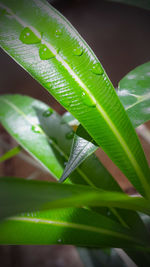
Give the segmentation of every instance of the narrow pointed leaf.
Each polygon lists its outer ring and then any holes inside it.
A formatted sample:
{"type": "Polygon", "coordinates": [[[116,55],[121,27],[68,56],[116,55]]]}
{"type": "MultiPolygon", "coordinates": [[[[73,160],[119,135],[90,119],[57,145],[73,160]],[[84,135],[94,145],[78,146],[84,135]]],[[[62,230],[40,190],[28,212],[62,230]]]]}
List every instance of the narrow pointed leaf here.
{"type": "MultiPolygon", "coordinates": [[[[0,222],[0,244],[21,244],[19,245],[27,244],[25,245],[36,244],[46,245],[55,244],[69,244],[81,246],[96,247],[107,247],[109,243],[109,245],[113,247],[124,247],[128,248],[139,247],[143,248],[147,243],[146,241],[140,239],[136,236],[134,236],[134,233],[122,227],[118,224],[107,218],[103,216],[87,210],[81,209],[63,209],[61,210],[45,211],[28,213],[19,215],[12,217],[0,222]]],[[[149,250],[147,245],[147,250],[149,250]]]]}
{"type": "Polygon", "coordinates": [[[137,127],[142,124],[150,120],[150,62],[148,62],[144,64],[139,66],[127,74],[119,83],[118,95],[121,101],[124,106],[129,117],[134,127],[137,127]]]}
{"type": "Polygon", "coordinates": [[[149,198],[150,193],[149,168],[142,149],[135,132],[113,87],[106,74],[95,55],[65,18],[61,15],[44,0],[33,0],[29,1],[23,0],[17,1],[5,0],[1,0],[0,9],[4,11],[0,17],[0,22],[1,26],[0,33],[0,41],[2,48],[36,79],[66,108],[76,117],[97,143],[108,155],[130,180],[140,193],[149,198]]]}
{"type": "Polygon", "coordinates": [[[72,185],[68,185],[50,182],[43,182],[28,180],[13,178],[9,178],[5,177],[0,179],[0,217],[1,219],[21,212],[42,210],[45,209],[51,209],[71,207],[91,206],[92,207],[115,207],[125,209],[133,210],[137,210],[149,215],[150,215],[150,201],[137,197],[129,197],[123,193],[113,192],[108,192],[96,189],[92,189],[86,186],[72,185]]]}
{"type": "Polygon", "coordinates": [[[20,146],[16,146],[18,147],[15,147],[8,151],[3,155],[0,157],[0,163],[13,157],[19,153],[21,151],[21,147],[20,146]]]}
{"type": "MultiPolygon", "coordinates": [[[[150,120],[150,66],[150,62],[148,62],[139,66],[127,74],[119,83],[119,88],[117,93],[134,127],[135,128],[144,123],[150,120]]],[[[79,136],[78,138],[78,131],[74,138],[72,147],[72,151],[62,177],[64,181],[70,174],[73,171],[82,163],[89,154],[95,152],[99,147],[88,142],[85,138],[83,139],[79,136]],[[79,156],[74,158],[74,154],[79,156]]],[[[70,122],[73,123],[73,118],[70,122]]],[[[71,120],[71,115],[69,119],[71,120]]]]}

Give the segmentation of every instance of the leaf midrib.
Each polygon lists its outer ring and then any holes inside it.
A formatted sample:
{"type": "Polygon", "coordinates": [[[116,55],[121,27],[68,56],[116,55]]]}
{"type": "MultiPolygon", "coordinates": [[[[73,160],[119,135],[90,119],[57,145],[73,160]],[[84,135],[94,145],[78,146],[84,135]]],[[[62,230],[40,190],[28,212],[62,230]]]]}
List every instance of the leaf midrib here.
{"type": "Polygon", "coordinates": [[[139,240],[133,237],[121,233],[113,232],[112,230],[108,230],[103,228],[91,226],[83,224],[76,223],[72,223],[64,221],[49,220],[42,218],[43,219],[39,218],[34,219],[33,217],[20,217],[15,216],[13,217],[8,218],[10,219],[6,219],[6,221],[23,221],[28,223],[28,222],[32,223],[36,223],[37,225],[37,222],[41,224],[53,225],[62,227],[66,227],[75,229],[89,231],[102,234],[110,235],[116,237],[125,239],[134,242],[138,242],[139,244],[139,240]]]}

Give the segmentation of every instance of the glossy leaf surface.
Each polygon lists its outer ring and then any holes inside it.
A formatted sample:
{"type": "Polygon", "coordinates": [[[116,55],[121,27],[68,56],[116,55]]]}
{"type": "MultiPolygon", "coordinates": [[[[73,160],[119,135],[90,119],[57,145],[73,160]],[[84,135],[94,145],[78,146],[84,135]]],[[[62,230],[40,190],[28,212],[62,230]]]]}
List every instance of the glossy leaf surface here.
{"type": "MultiPolygon", "coordinates": [[[[83,246],[95,247],[108,246],[108,244],[113,247],[124,247],[128,248],[139,246],[143,246],[147,244],[147,240],[141,240],[130,231],[122,227],[118,224],[107,218],[103,216],[87,210],[81,209],[63,209],[61,210],[45,211],[28,213],[12,217],[0,222],[0,244],[41,244],[45,245],[56,244],[69,244],[83,246]]],[[[147,247],[148,251],[150,249],[147,247]]]]}
{"type": "Polygon", "coordinates": [[[91,187],[75,185],[69,185],[61,184],[50,182],[43,182],[35,181],[13,178],[9,178],[5,177],[0,179],[0,218],[7,217],[21,212],[32,211],[36,211],[44,209],[51,209],[71,207],[91,206],[104,207],[115,207],[132,210],[137,210],[150,215],[150,202],[142,198],[136,197],[129,197],[123,193],[113,192],[109,192],[99,190],[91,189],[91,187]]]}
{"type": "Polygon", "coordinates": [[[144,64],[139,66],[127,74],[119,83],[118,95],[121,101],[124,106],[129,117],[134,127],[136,127],[150,120],[150,62],[148,62],[144,64]]]}
{"type": "Polygon", "coordinates": [[[98,144],[131,181],[140,193],[149,198],[150,193],[149,172],[149,168],[142,149],[136,135],[111,83],[99,62],[91,50],[65,18],[54,9],[44,0],[21,1],[1,0],[0,8],[5,11],[0,18],[0,22],[2,26],[0,32],[0,40],[2,48],[9,54],[49,91],[60,103],[76,117],[98,144]]]}
{"type": "MultiPolygon", "coordinates": [[[[135,128],[144,123],[150,120],[150,62],[144,64],[139,66],[133,70],[120,81],[119,86],[118,95],[132,123],[135,128]]],[[[66,179],[74,169],[80,165],[91,152],[95,152],[99,147],[87,141],[85,137],[86,133],[82,136],[82,140],[77,131],[74,139],[72,147],[72,152],[70,156],[67,164],[63,174],[63,178],[66,179]],[[75,158],[75,164],[74,161],[74,154],[79,156],[75,158]]],[[[70,119],[70,123],[74,122],[73,118],[68,116],[70,119]]]]}

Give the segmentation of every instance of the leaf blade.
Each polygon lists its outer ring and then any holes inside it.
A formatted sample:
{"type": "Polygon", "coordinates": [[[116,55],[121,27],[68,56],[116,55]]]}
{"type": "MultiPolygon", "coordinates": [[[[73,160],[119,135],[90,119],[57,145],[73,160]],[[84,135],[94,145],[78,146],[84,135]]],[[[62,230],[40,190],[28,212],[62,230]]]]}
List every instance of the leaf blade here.
{"type": "Polygon", "coordinates": [[[150,111],[149,107],[150,95],[150,91],[149,87],[150,81],[150,62],[141,65],[137,67],[131,71],[119,82],[118,91],[118,95],[121,101],[124,106],[129,117],[134,127],[137,127],[142,124],[150,120],[150,111]]]}

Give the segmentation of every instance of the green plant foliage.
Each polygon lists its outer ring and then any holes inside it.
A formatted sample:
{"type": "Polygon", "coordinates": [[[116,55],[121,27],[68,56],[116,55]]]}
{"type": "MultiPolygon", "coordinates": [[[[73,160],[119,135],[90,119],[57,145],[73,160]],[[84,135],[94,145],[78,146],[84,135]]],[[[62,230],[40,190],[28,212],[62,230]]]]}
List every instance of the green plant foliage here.
{"type": "MultiPolygon", "coordinates": [[[[9,178],[5,177],[0,179],[0,200],[1,204],[0,211],[1,217],[18,213],[25,210],[32,211],[32,213],[23,214],[8,218],[0,222],[0,243],[3,244],[13,243],[20,244],[51,244],[57,243],[60,238],[63,244],[71,244],[93,246],[120,246],[121,241],[123,247],[140,246],[144,245],[148,246],[147,239],[139,237],[128,229],[113,221],[106,217],[90,211],[82,209],[76,209],[74,215],[74,210],[69,209],[60,211],[61,210],[48,211],[49,207],[50,208],[75,206],[76,204],[80,206],[87,201],[90,201],[92,195],[91,188],[81,186],[61,185],[63,184],[35,181],[29,181],[22,179],[9,178]],[[48,228],[49,226],[50,235],[48,235],[48,228]],[[100,235],[95,240],[96,234],[100,235]],[[74,230],[70,233],[69,228],[74,230]],[[40,209],[42,212],[36,211],[40,209]],[[66,198],[70,201],[65,201],[66,198]],[[43,209],[48,210],[43,212],[43,209]]],[[[147,201],[143,199],[131,199],[132,207],[136,205],[136,201],[146,210],[147,201]]],[[[101,193],[93,189],[93,200],[94,198],[94,191],[97,196],[96,203],[101,193]]],[[[124,203],[124,194],[122,194],[123,201],[124,203]]],[[[131,198],[125,196],[126,200],[131,198]]],[[[121,198],[121,193],[117,199],[121,198]]]]}
{"type": "Polygon", "coordinates": [[[3,155],[0,157],[0,163],[13,157],[18,154],[21,150],[21,148],[22,147],[19,146],[15,147],[12,149],[8,151],[3,155]]]}
{"type": "Polygon", "coordinates": [[[141,249],[146,245],[146,250],[150,250],[147,245],[147,241],[142,240],[135,236],[134,233],[122,227],[117,223],[103,216],[93,212],[87,210],[81,209],[63,209],[61,210],[45,211],[28,213],[12,217],[0,222],[0,244],[41,244],[45,245],[54,244],[72,244],[81,246],[98,247],[105,247],[109,246],[116,247],[125,247],[141,249]]]}
{"type": "MultiPolygon", "coordinates": [[[[73,130],[69,126],[64,124],[64,118],[61,117],[49,107],[40,101],[31,98],[26,96],[16,95],[4,95],[0,97],[1,109],[1,121],[6,130],[35,158],[46,167],[48,171],[58,178],[59,177],[55,170],[59,170],[60,167],[64,168],[64,160],[66,160],[69,154],[72,141],[65,136],[73,130]],[[40,124],[41,133],[31,129],[39,127],[40,124]],[[32,121],[36,122],[33,127],[32,121]],[[13,121],[10,115],[13,114],[13,121]],[[25,135],[24,129],[26,129],[26,133],[25,135]],[[51,161],[49,161],[50,155],[51,157],[51,161]],[[15,120],[15,126],[13,125],[15,120]]],[[[95,155],[91,155],[77,168],[75,172],[71,174],[70,178],[67,182],[89,185],[93,188],[99,187],[98,188],[111,191],[121,191],[120,187],[109,173],[99,161],[95,155]]],[[[103,208],[96,208],[96,212],[101,213],[107,216],[108,212],[110,218],[119,222],[124,226],[132,228],[136,220],[137,232],[144,227],[138,215],[134,212],[117,210],[113,208],[109,209],[103,208]]],[[[80,135],[83,133],[81,127],[80,135]]],[[[86,132],[86,137],[88,136],[86,132]]],[[[135,232],[135,225],[134,230],[135,232]]]]}
{"type": "MultiPolygon", "coordinates": [[[[27,96],[15,95],[4,95],[0,97],[1,114],[0,121],[5,128],[18,143],[36,159],[55,177],[59,179],[62,174],[65,164],[68,160],[72,142],[73,134],[72,136],[73,131],[71,127],[64,123],[64,120],[54,111],[48,106],[40,101],[27,96]]],[[[103,166],[95,155],[91,155],[70,177],[71,181],[75,183],[87,184],[95,187],[99,187],[106,190],[109,183],[109,190],[119,190],[119,187],[113,178],[103,166]]]]}
{"type": "Polygon", "coordinates": [[[115,91],[104,70],[96,57],[87,45],[64,17],[61,15],[44,0],[30,1],[20,0],[22,1],[1,0],[0,8],[6,11],[0,18],[0,22],[2,26],[0,30],[0,42],[3,49],[10,55],[37,80],[66,108],[76,117],[89,133],[92,137],[103,149],[114,162],[124,173],[130,180],[141,194],[149,198],[150,189],[149,176],[150,171],[143,151],[132,126],[119,100],[115,91]],[[46,45],[45,49],[41,54],[41,45],[46,45]],[[53,53],[53,57],[49,56],[53,53]]]}
{"type": "MultiPolygon", "coordinates": [[[[135,128],[144,123],[150,120],[150,109],[149,105],[150,99],[150,91],[149,87],[150,83],[150,61],[140,66],[133,70],[122,79],[119,84],[119,89],[117,93],[133,125],[135,128]]],[[[98,149],[98,145],[92,143],[92,137],[90,143],[87,137],[87,133],[80,124],[80,134],[77,129],[73,142],[71,153],[68,162],[66,166],[61,180],[64,181],[87,157],[98,149]]],[[[70,114],[70,116],[66,114],[64,117],[68,123],[72,124],[76,122],[70,114]]]]}
{"type": "Polygon", "coordinates": [[[150,62],[148,62],[144,64],[139,66],[127,74],[119,83],[118,95],[127,112],[128,115],[134,127],[136,127],[150,120],[150,104],[149,106],[150,100],[150,62]]]}
{"type": "Polygon", "coordinates": [[[49,182],[30,181],[22,179],[10,178],[5,177],[0,179],[0,201],[2,204],[0,208],[0,218],[6,217],[22,212],[29,211],[36,211],[46,209],[64,208],[69,207],[92,206],[102,207],[100,206],[109,207],[115,207],[132,210],[137,210],[149,215],[150,215],[150,203],[149,201],[139,197],[129,197],[123,193],[113,192],[108,192],[97,189],[93,189],[89,187],[85,186],[73,185],[68,185],[49,182]]]}
{"type": "MultiPolygon", "coordinates": [[[[81,125],[79,125],[73,139],[71,151],[69,158],[69,159],[66,165],[62,176],[60,180],[60,182],[61,182],[65,181],[68,176],[87,158],[94,152],[98,149],[98,145],[95,144],[93,140],[88,134],[85,130],[81,125]]],[[[67,122],[69,122],[68,120],[67,122]]]]}

